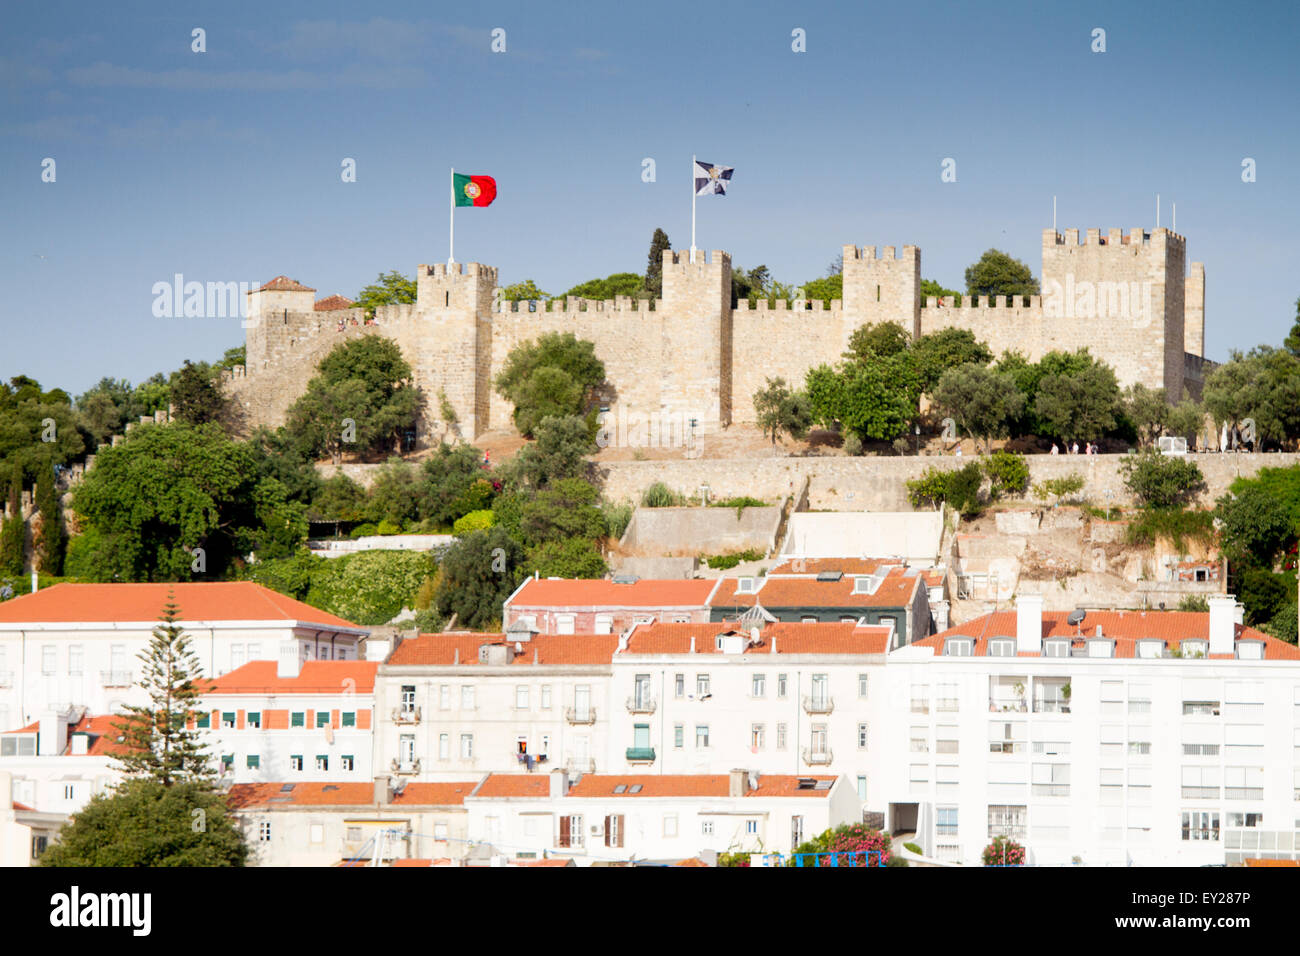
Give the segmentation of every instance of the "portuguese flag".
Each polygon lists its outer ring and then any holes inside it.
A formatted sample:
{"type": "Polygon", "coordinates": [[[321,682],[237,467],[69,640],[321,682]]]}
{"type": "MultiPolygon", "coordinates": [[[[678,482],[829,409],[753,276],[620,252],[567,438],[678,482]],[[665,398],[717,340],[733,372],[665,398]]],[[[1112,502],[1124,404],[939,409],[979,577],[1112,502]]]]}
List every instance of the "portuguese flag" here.
{"type": "Polygon", "coordinates": [[[490,205],[496,197],[497,191],[495,179],[489,176],[474,176],[458,174],[453,174],[453,194],[456,206],[469,206],[484,207],[490,205]]]}

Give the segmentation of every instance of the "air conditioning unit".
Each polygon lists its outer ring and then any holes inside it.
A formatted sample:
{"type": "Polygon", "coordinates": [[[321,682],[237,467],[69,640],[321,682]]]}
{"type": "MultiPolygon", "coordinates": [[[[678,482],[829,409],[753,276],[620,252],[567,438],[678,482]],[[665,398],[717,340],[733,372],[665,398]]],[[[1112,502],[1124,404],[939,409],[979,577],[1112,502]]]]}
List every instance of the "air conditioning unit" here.
{"type": "Polygon", "coordinates": [[[603,835],[603,824],[596,824],[591,826],[590,830],[591,836],[599,836],[603,835]]]}

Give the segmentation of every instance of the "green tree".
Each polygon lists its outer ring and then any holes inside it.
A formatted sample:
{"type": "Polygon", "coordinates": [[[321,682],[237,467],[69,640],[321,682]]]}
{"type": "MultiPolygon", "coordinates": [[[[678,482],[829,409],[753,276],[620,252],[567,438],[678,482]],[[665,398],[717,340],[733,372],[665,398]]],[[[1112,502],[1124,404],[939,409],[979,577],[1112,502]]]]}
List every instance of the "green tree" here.
{"type": "Polygon", "coordinates": [[[981,364],[969,363],[944,371],[934,394],[935,404],[939,409],[952,417],[966,434],[983,441],[986,451],[992,439],[1006,437],[1011,424],[1023,410],[1024,397],[1009,375],[998,373],[981,364]]]}
{"type": "Polygon", "coordinates": [[[645,297],[646,293],[643,277],[639,274],[623,272],[613,274],[603,279],[598,278],[589,280],[574,286],[560,297],[565,298],[571,296],[590,300],[601,301],[613,299],[619,296],[645,297]]]}
{"type": "Polygon", "coordinates": [[[541,489],[563,479],[584,476],[589,469],[585,457],[596,449],[589,421],[573,416],[545,418],[538,429],[536,441],[523,447],[503,470],[509,482],[518,489],[541,489]]]}
{"type": "Polygon", "coordinates": [[[501,291],[501,300],[506,301],[538,301],[548,299],[549,294],[540,289],[532,279],[526,279],[520,282],[504,287],[501,291]]]}
{"type": "Polygon", "coordinates": [[[41,867],[214,867],[245,866],[248,848],[227,807],[225,794],[198,782],[178,783],[167,788],[151,778],[125,779],[113,791],[96,795],[60,832],[58,842],[50,846],[40,858],[41,867]]]}
{"type": "Polygon", "coordinates": [[[1275,444],[1300,438],[1300,361],[1290,351],[1258,346],[1247,353],[1231,352],[1229,361],[1207,374],[1203,389],[1204,406],[1217,421],[1239,426],[1248,418],[1254,420],[1257,440],[1275,444]]]}
{"type": "Polygon", "coordinates": [[[657,297],[662,295],[662,275],[663,253],[671,248],[669,237],[662,228],[656,228],[652,236],[648,254],[647,269],[644,280],[644,288],[651,295],[657,297]]]}
{"type": "Polygon", "coordinates": [[[137,656],[143,666],[138,684],[148,701],[145,705],[127,705],[115,726],[122,747],[114,759],[128,776],[149,778],[166,789],[177,783],[212,781],[213,771],[197,730],[187,727],[200,711],[202,670],[197,656],[190,646],[190,639],[178,622],[181,612],[170,592],[147,648],[137,656]]]}
{"type": "Polygon", "coordinates": [[[328,559],[326,566],[313,568],[307,603],[359,624],[369,626],[387,624],[404,608],[412,608],[417,593],[425,578],[436,570],[436,566],[428,553],[378,550],[361,552],[343,557],[328,559]]]}
{"type": "Polygon", "coordinates": [[[1049,355],[1039,364],[1045,371],[1038,381],[1034,402],[1034,412],[1040,423],[1040,433],[1063,439],[1094,441],[1116,426],[1120,403],[1120,392],[1114,371],[1107,365],[1089,359],[1083,368],[1068,360],[1049,364],[1049,355]],[[1053,366],[1059,367],[1060,371],[1052,370],[1053,366]]]}
{"type": "Polygon", "coordinates": [[[920,294],[923,299],[932,298],[941,299],[952,297],[959,300],[963,294],[947,288],[943,286],[937,281],[928,279],[922,279],[920,289],[920,294]]]}
{"type": "Polygon", "coordinates": [[[1300,359],[1300,298],[1297,298],[1295,305],[1296,307],[1296,318],[1292,327],[1284,341],[1284,348],[1293,356],[1300,359]]]}
{"type": "Polygon", "coordinates": [[[521,496],[518,507],[517,537],[527,546],[534,547],[543,543],[575,538],[594,539],[601,537],[607,528],[605,518],[599,506],[600,502],[599,490],[582,478],[571,477],[555,481],[542,490],[521,496]]]}
{"type": "Polygon", "coordinates": [[[39,558],[39,570],[50,575],[61,575],[66,544],[66,534],[63,524],[61,498],[55,485],[53,465],[48,463],[38,475],[35,497],[35,506],[40,515],[40,532],[33,549],[39,558]]]}
{"type": "Polygon", "coordinates": [[[21,490],[22,486],[21,469],[16,465],[12,467],[8,485],[7,506],[9,517],[0,523],[0,577],[17,577],[23,574],[26,562],[25,553],[26,526],[21,513],[21,490]]]}
{"type": "Polygon", "coordinates": [[[807,435],[812,424],[812,416],[806,393],[791,390],[783,378],[767,378],[765,387],[754,394],[753,401],[758,424],[774,445],[779,434],[786,433],[796,440],[803,440],[807,435]]]}
{"type": "Polygon", "coordinates": [[[364,309],[368,315],[373,315],[378,307],[393,304],[415,303],[417,298],[417,283],[415,279],[408,279],[399,270],[393,270],[387,273],[380,273],[376,282],[364,287],[355,299],[354,307],[364,309]]]}
{"type": "Polygon", "coordinates": [[[884,322],[879,324],[861,326],[854,330],[849,339],[847,351],[843,355],[844,359],[851,361],[862,362],[899,355],[906,351],[911,342],[910,334],[898,323],[884,322]]]}
{"type": "Polygon", "coordinates": [[[993,452],[983,463],[983,469],[991,483],[991,497],[997,498],[1004,493],[1022,495],[1028,487],[1029,471],[1024,455],[1004,450],[993,452]]]}
{"type": "Polygon", "coordinates": [[[170,382],[170,400],[174,410],[173,417],[177,420],[195,425],[221,420],[225,410],[225,399],[220,387],[214,379],[213,371],[206,363],[194,364],[186,360],[181,368],[172,375],[170,382]]]}
{"type": "Polygon", "coordinates": [[[578,339],[571,333],[545,333],[534,342],[523,343],[511,351],[495,382],[498,392],[515,406],[513,417],[517,428],[527,437],[532,437],[543,420],[548,416],[583,415],[589,408],[596,388],[604,383],[606,375],[603,363],[596,357],[593,342],[578,339]]]}
{"type": "Polygon", "coordinates": [[[371,522],[378,522],[386,519],[400,526],[411,522],[419,517],[424,490],[420,481],[420,474],[416,467],[398,458],[391,458],[381,467],[376,474],[362,511],[364,519],[371,522]]]}
{"type": "Polygon", "coordinates": [[[843,287],[842,274],[836,273],[827,277],[814,279],[804,283],[801,288],[802,297],[809,301],[819,300],[824,303],[825,308],[829,309],[833,301],[843,299],[843,287]]]}
{"type": "Polygon", "coordinates": [[[928,394],[933,392],[943,374],[948,370],[971,364],[986,367],[993,357],[991,351],[982,343],[977,341],[973,333],[967,329],[948,328],[920,337],[912,346],[912,356],[923,391],[928,394]]]}
{"type": "Polygon", "coordinates": [[[493,495],[493,486],[486,478],[490,473],[483,468],[483,452],[472,446],[441,443],[436,450],[421,466],[420,484],[421,490],[420,515],[437,527],[450,526],[456,519],[469,512],[487,507],[493,495]]]}
{"type": "Polygon", "coordinates": [[[1182,508],[1206,487],[1203,474],[1195,463],[1178,456],[1166,455],[1149,449],[1139,454],[1127,456],[1120,464],[1120,472],[1127,488],[1142,506],[1156,508],[1182,508]]]}
{"type": "Polygon", "coordinates": [[[440,567],[441,573],[434,601],[437,612],[447,618],[455,613],[458,626],[479,631],[501,621],[503,603],[521,580],[524,573],[524,550],[500,525],[486,530],[471,532],[459,538],[444,554],[440,567]]]}
{"type": "Polygon", "coordinates": [[[1253,561],[1270,568],[1281,551],[1296,540],[1297,526],[1291,506],[1262,483],[1250,481],[1239,487],[1235,494],[1223,495],[1216,503],[1215,516],[1219,520],[1221,547],[1233,561],[1253,561]]]}
{"type": "Polygon", "coordinates": [[[1039,284],[1028,265],[996,249],[988,249],[976,263],[967,268],[965,275],[968,296],[1031,296],[1039,294],[1039,284]]]}
{"type": "Polygon", "coordinates": [[[608,571],[608,566],[598,547],[592,541],[580,538],[571,538],[562,540],[545,542],[528,550],[525,559],[525,567],[537,572],[544,577],[560,577],[572,579],[601,579],[608,571]]]}
{"type": "Polygon", "coordinates": [[[1140,383],[1135,383],[1125,389],[1123,397],[1123,413],[1136,428],[1143,445],[1154,445],[1155,441],[1169,425],[1171,409],[1166,399],[1165,390],[1161,388],[1151,389],[1140,383]]]}
{"type": "Polygon", "coordinates": [[[809,371],[806,378],[806,388],[813,420],[829,427],[839,424],[862,440],[892,440],[903,434],[918,414],[919,385],[912,365],[905,353],[868,362],[847,362],[836,368],[824,364],[809,371]]]}

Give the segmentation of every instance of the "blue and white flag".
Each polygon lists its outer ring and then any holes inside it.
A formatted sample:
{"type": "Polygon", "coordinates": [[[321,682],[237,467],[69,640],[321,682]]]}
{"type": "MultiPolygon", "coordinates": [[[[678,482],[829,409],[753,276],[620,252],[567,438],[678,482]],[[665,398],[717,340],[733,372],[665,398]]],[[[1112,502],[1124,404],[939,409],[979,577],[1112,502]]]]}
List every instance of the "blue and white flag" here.
{"type": "Polygon", "coordinates": [[[734,167],[718,166],[709,164],[696,160],[694,164],[694,183],[696,196],[715,194],[725,195],[727,182],[731,179],[734,167]]]}

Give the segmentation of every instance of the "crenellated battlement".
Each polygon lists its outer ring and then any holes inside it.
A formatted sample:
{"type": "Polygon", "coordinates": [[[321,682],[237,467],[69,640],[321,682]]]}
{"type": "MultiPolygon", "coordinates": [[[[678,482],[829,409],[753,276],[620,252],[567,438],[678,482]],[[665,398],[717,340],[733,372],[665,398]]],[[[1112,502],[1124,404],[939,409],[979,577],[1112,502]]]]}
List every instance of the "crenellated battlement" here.
{"type": "Polygon", "coordinates": [[[494,314],[507,315],[541,314],[556,316],[596,313],[643,314],[662,310],[662,299],[652,300],[627,296],[620,296],[611,300],[595,300],[571,296],[566,299],[501,301],[494,314]]]}
{"type": "Polygon", "coordinates": [[[1021,309],[1042,310],[1042,296],[1010,296],[1001,295],[994,297],[964,295],[966,296],[926,297],[923,303],[923,308],[934,309],[943,308],[973,310],[1000,310],[1004,313],[1021,309]]]}
{"type": "Polygon", "coordinates": [[[856,262],[869,261],[902,261],[919,260],[920,251],[918,247],[911,245],[903,245],[901,256],[896,255],[896,246],[883,246],[878,256],[876,246],[869,246],[859,247],[853,244],[843,245],[843,258],[846,264],[851,260],[856,262]]]}
{"type": "Polygon", "coordinates": [[[1051,229],[1043,230],[1043,245],[1071,247],[1085,246],[1104,247],[1117,250],[1127,246],[1131,249],[1167,243],[1181,246],[1185,244],[1185,237],[1163,227],[1148,232],[1142,227],[1132,227],[1126,234],[1121,228],[1110,228],[1104,236],[1099,228],[1086,228],[1081,241],[1080,230],[1076,228],[1068,229],[1061,233],[1051,229]]]}

